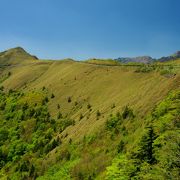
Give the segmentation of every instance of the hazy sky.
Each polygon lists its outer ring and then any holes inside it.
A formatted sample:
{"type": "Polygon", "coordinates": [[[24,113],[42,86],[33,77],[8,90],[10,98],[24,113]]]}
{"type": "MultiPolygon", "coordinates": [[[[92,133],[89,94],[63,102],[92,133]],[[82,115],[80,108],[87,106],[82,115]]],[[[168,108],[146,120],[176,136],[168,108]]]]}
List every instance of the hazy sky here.
{"type": "Polygon", "coordinates": [[[29,52],[36,55],[40,58],[59,59],[71,57],[75,59],[100,58],[115,58],[125,56],[150,55],[154,57],[159,57],[164,55],[168,55],[180,49],[180,0],[0,0],[0,51],[13,47],[20,46],[24,48],[29,52]]]}

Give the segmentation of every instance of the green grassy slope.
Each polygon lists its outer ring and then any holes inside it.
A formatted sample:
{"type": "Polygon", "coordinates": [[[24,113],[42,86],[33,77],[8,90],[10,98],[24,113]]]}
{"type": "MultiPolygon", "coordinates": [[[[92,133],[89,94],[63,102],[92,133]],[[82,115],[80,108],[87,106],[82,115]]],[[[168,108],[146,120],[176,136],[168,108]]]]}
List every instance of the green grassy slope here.
{"type": "Polygon", "coordinates": [[[21,64],[25,64],[28,60],[28,62],[30,61],[37,60],[37,57],[33,56],[26,52],[23,48],[19,47],[16,47],[0,53],[0,63],[1,67],[3,65],[10,65],[21,64]]]}
{"type": "MultiPolygon", "coordinates": [[[[37,154],[33,154],[31,160],[36,166],[37,172],[36,176],[41,176],[45,174],[41,179],[49,179],[54,176],[56,180],[60,175],[64,179],[81,179],[81,175],[85,180],[89,177],[103,179],[105,178],[106,167],[111,165],[112,159],[116,157],[118,145],[121,139],[126,142],[126,149],[131,150],[140,138],[142,134],[143,129],[147,124],[145,120],[148,115],[152,113],[156,105],[160,102],[172,91],[180,88],[180,76],[178,66],[179,61],[171,63],[171,69],[164,73],[159,72],[167,68],[162,62],[160,65],[161,69],[156,68],[144,73],[144,70],[137,71],[138,66],[123,66],[115,64],[98,62],[78,62],[70,60],[56,61],[35,60],[32,56],[20,52],[6,59],[0,53],[0,63],[3,64],[8,62],[9,66],[0,68],[1,76],[1,84],[4,88],[4,92],[8,93],[9,90],[16,90],[24,93],[29,97],[27,101],[34,102],[37,96],[28,94],[34,92],[43,93],[41,101],[45,95],[49,99],[46,105],[52,119],[58,122],[60,112],[62,115],[62,119],[71,119],[76,122],[72,125],[68,126],[61,131],[53,131],[53,138],[60,137],[63,145],[55,147],[52,151],[39,157],[37,154]],[[105,130],[105,125],[111,114],[115,116],[118,112],[123,113],[125,106],[131,107],[135,116],[128,121],[123,121],[122,126],[118,127],[122,130],[123,136],[120,131],[113,129],[111,133],[105,130]],[[67,156],[70,152],[71,157],[67,156]]],[[[22,126],[31,125],[33,130],[33,121],[30,120],[22,126]]],[[[13,177],[13,166],[8,173],[13,177]]],[[[3,169],[3,173],[2,177],[6,177],[5,169],[3,169]]],[[[9,98],[13,98],[11,94],[7,96],[6,102],[9,98]]],[[[14,99],[22,98],[20,97],[14,99]]]]}
{"type": "Polygon", "coordinates": [[[73,118],[77,121],[76,134],[73,129],[69,129],[69,134],[76,135],[83,135],[85,132],[90,131],[101,126],[106,118],[110,113],[119,109],[128,104],[133,107],[136,112],[140,115],[143,115],[153,108],[154,104],[161,100],[169,91],[178,85],[179,75],[169,78],[162,76],[157,72],[143,73],[135,73],[133,67],[121,67],[93,65],[79,62],[71,62],[67,61],[57,62],[52,61],[50,62],[45,62],[37,61],[36,63],[32,63],[27,65],[14,67],[10,69],[12,76],[2,83],[7,89],[22,88],[25,90],[41,89],[42,87],[46,87],[50,93],[54,94],[56,97],[49,102],[49,109],[52,116],[56,117],[58,112],[57,107],[59,103],[61,107],[60,111],[65,116],[67,115],[73,118]],[[96,113],[97,109],[101,112],[102,116],[100,121],[96,121],[96,113]],[[81,122],[78,122],[80,114],[84,116],[89,116],[89,119],[83,118],[81,122]],[[92,105],[92,110],[90,113],[87,108],[87,104],[92,105]],[[71,97],[72,101],[68,104],[68,97],[71,97]],[[111,107],[114,103],[116,107],[112,111],[111,107]]]}

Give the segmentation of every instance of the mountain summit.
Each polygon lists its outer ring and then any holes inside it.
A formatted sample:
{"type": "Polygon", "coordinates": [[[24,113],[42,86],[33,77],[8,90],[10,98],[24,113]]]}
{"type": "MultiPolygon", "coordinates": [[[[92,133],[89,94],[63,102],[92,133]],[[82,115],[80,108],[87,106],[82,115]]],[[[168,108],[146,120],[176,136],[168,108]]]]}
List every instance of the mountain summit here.
{"type": "Polygon", "coordinates": [[[18,64],[22,62],[26,62],[28,60],[35,60],[39,59],[37,57],[32,55],[28,53],[21,47],[14,47],[16,48],[12,48],[8,50],[4,51],[0,53],[0,63],[5,65],[8,64],[18,64]]]}

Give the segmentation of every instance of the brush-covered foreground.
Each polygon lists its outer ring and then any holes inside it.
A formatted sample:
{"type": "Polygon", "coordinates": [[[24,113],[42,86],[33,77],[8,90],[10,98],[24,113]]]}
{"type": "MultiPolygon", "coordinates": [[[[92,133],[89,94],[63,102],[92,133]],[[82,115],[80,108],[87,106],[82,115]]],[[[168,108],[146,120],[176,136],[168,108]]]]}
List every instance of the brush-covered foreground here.
{"type": "Polygon", "coordinates": [[[0,80],[0,179],[25,180],[29,179],[46,180],[90,179],[105,180],[103,179],[112,180],[145,179],[154,180],[179,179],[180,175],[180,164],[179,160],[180,148],[180,89],[179,60],[146,65],[137,63],[133,63],[122,65],[110,60],[105,61],[101,60],[90,60],[86,62],[76,62],[71,60],[57,61],[43,61],[25,53],[22,49],[18,49],[5,52],[0,54],[1,71],[0,80]]]}

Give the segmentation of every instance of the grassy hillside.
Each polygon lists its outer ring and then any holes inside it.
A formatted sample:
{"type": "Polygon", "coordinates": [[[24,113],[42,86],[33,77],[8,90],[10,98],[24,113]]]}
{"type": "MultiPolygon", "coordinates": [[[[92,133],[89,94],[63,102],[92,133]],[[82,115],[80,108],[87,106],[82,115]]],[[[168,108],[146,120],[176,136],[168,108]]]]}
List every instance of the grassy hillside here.
{"type": "Polygon", "coordinates": [[[0,64],[1,66],[6,65],[24,64],[28,61],[28,62],[30,61],[37,60],[37,57],[33,56],[26,52],[23,48],[19,47],[16,47],[0,53],[0,64]]]}
{"type": "Polygon", "coordinates": [[[140,115],[143,115],[153,108],[154,104],[160,100],[172,89],[176,86],[179,78],[179,75],[169,78],[160,75],[159,72],[139,73],[135,73],[135,68],[131,67],[110,67],[88,64],[79,62],[63,61],[53,62],[55,61],[47,62],[36,61],[36,63],[32,63],[27,65],[14,67],[8,70],[13,74],[7,80],[2,83],[4,87],[9,89],[22,88],[26,91],[36,89],[41,89],[44,87],[48,89],[49,95],[50,96],[52,92],[55,96],[49,103],[49,110],[53,117],[56,117],[57,113],[57,104],[60,104],[61,108],[61,113],[66,116],[67,115],[79,121],[79,115],[89,116],[89,119],[81,119],[85,121],[79,122],[79,127],[83,123],[84,128],[77,127],[77,131],[83,131],[87,132],[87,129],[100,126],[106,118],[108,114],[112,111],[116,111],[124,106],[128,104],[134,108],[140,115]],[[101,121],[95,121],[96,110],[100,110],[104,117],[101,121]],[[91,104],[93,110],[89,113],[87,108],[87,104],[91,104]],[[112,110],[111,107],[114,103],[116,107],[112,110]],[[71,102],[67,103],[70,96],[71,102]]]}
{"type": "MultiPolygon", "coordinates": [[[[127,162],[127,166],[135,165],[130,161],[134,161],[126,152],[133,152],[139,147],[138,143],[143,135],[146,126],[149,126],[151,119],[150,117],[155,111],[156,106],[166,98],[170,92],[174,92],[177,100],[179,103],[179,97],[178,90],[180,86],[179,61],[174,61],[167,66],[167,62],[153,65],[118,65],[106,60],[98,61],[78,62],[70,60],[58,61],[54,61],[36,60],[36,58],[23,52],[18,53],[13,51],[13,58],[4,59],[4,54],[0,54],[1,65],[8,62],[9,66],[5,67],[1,66],[1,86],[5,87],[1,91],[1,103],[6,102],[1,110],[1,128],[7,127],[6,135],[10,133],[9,128],[14,128],[20,135],[13,141],[14,135],[9,136],[2,145],[2,156],[7,158],[1,166],[1,177],[5,179],[8,177],[12,179],[44,179],[82,179],[118,179],[118,175],[110,169],[117,169],[116,165],[116,161],[120,161],[127,162]],[[24,151],[17,155],[15,152],[17,151],[15,142],[21,142],[24,151]],[[41,107],[47,114],[42,115],[37,113],[41,107]],[[33,166],[33,170],[28,168],[23,168],[20,166],[33,166]],[[43,144],[37,141],[43,137],[43,144]],[[60,139],[60,143],[54,142],[57,138],[60,139]],[[28,108],[24,110],[23,108],[26,103],[28,108]],[[28,115],[32,108],[34,113],[28,115]],[[13,153],[9,149],[14,148],[13,153]],[[12,119],[14,124],[9,123],[12,119]],[[13,115],[14,111],[19,113],[13,115]],[[49,119],[45,121],[47,115],[49,119]],[[15,103],[14,107],[10,106],[15,103]],[[42,130],[39,126],[43,126],[42,130]],[[34,147],[39,147],[39,150],[34,147]]],[[[178,122],[178,117],[174,115],[170,120],[160,114],[158,118],[161,127],[161,120],[168,124],[175,117],[178,122]]],[[[132,177],[133,173],[143,179],[144,175],[135,170],[130,173],[132,177]]],[[[136,158],[139,162],[139,169],[144,168],[144,160],[136,158]]],[[[158,136],[162,135],[160,128],[157,128],[158,136]]],[[[173,107],[178,110],[180,104],[176,104],[173,107]]],[[[121,174],[127,180],[130,175],[121,174]]],[[[157,126],[156,121],[152,126],[157,126]]],[[[147,161],[147,166],[152,164],[147,161]]],[[[176,172],[172,177],[177,177],[176,172]]],[[[149,180],[154,178],[149,175],[149,180]]]]}

